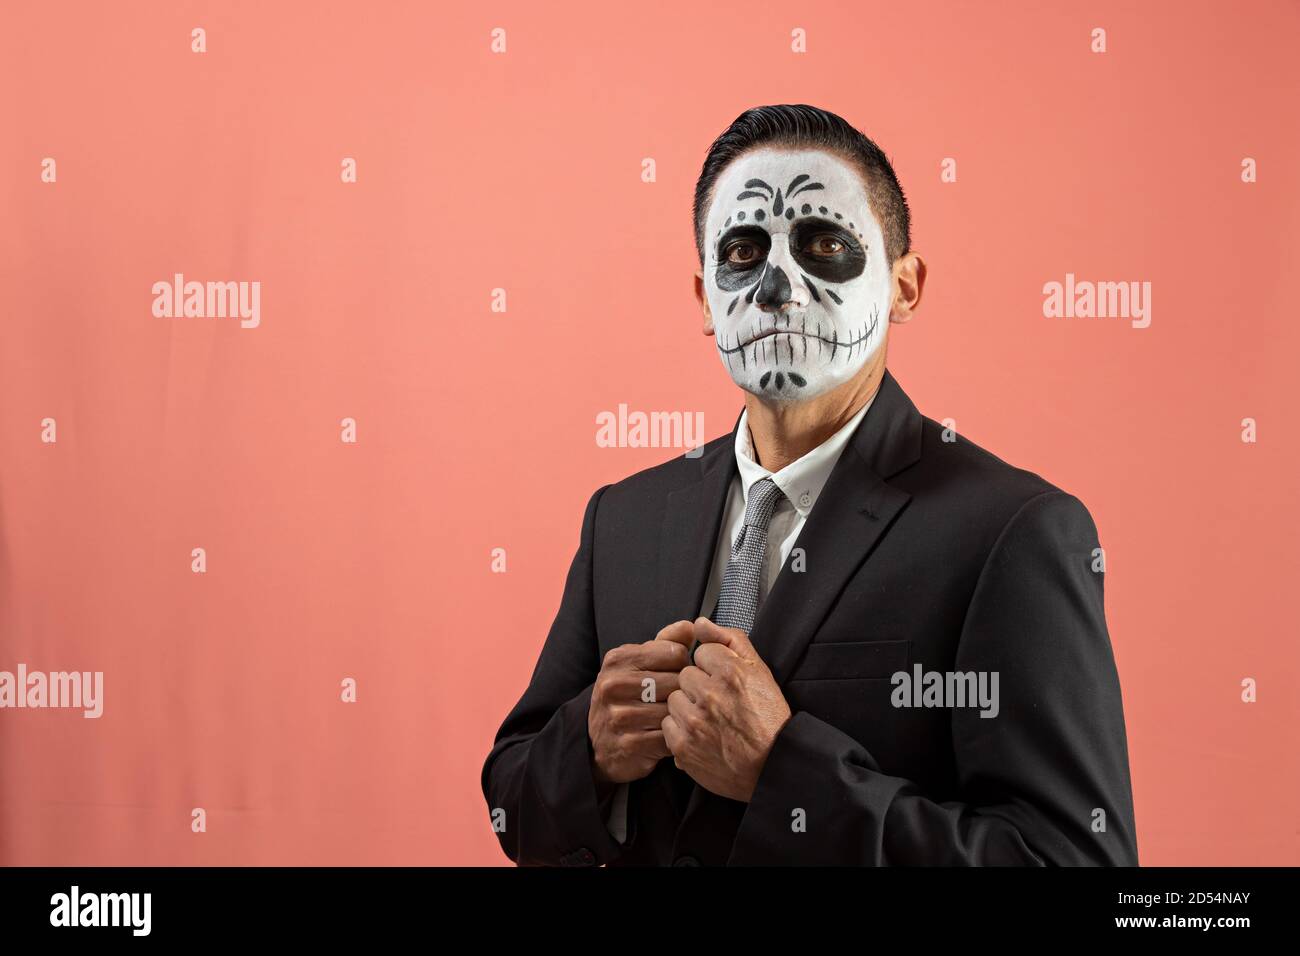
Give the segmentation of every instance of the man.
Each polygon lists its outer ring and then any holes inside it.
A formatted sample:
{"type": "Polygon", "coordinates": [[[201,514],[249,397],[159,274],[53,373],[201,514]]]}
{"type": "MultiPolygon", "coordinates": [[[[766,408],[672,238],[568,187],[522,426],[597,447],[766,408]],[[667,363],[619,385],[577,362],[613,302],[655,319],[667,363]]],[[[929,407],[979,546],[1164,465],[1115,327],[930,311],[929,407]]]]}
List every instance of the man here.
{"type": "Polygon", "coordinates": [[[1014,468],[920,414],[885,367],[888,324],[907,321],[920,304],[927,268],[910,246],[908,209],[894,172],[879,148],[838,116],[807,106],[771,106],[744,112],[710,148],[695,194],[696,284],[705,330],[746,402],[733,433],[709,442],[699,458],[681,457],[596,491],[588,505],[561,604],[525,694],[504,721],[483,770],[482,784],[503,849],[516,863],[533,865],[956,864],[1137,864],[1121,694],[1105,624],[1097,531],[1082,503],[1031,473],[1014,468]]]}

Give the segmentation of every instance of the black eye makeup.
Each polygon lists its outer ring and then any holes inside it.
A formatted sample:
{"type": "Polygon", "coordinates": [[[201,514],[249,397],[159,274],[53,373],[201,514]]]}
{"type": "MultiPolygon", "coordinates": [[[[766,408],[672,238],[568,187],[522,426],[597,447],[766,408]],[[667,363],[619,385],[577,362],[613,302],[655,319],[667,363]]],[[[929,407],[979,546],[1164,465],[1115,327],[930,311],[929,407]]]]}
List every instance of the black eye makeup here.
{"type": "Polygon", "coordinates": [[[826,282],[841,283],[857,277],[865,270],[866,258],[864,247],[850,231],[832,221],[811,217],[796,222],[792,228],[790,244],[793,256],[804,271],[826,282]]]}
{"type": "Polygon", "coordinates": [[[717,264],[715,279],[719,288],[725,291],[735,291],[753,282],[756,276],[756,270],[760,270],[765,262],[771,245],[771,235],[764,229],[751,225],[731,227],[718,241],[716,258],[717,264]]]}

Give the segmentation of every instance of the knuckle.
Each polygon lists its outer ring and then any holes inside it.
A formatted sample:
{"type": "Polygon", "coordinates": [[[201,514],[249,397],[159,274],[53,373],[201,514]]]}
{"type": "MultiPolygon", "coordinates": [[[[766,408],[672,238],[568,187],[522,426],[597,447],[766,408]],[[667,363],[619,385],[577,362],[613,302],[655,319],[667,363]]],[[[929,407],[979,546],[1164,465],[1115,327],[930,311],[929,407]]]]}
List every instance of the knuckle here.
{"type": "Polygon", "coordinates": [[[635,715],[635,709],[627,706],[619,706],[616,710],[613,720],[614,727],[620,733],[625,733],[634,727],[635,715]]]}

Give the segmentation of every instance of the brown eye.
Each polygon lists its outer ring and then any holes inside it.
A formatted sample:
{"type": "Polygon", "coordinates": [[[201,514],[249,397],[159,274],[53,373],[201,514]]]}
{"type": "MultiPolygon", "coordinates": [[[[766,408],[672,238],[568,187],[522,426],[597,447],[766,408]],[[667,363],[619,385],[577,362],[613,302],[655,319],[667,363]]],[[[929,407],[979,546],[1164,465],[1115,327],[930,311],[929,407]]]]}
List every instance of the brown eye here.
{"type": "Polygon", "coordinates": [[[727,248],[725,257],[727,261],[735,265],[750,265],[756,262],[759,254],[755,245],[750,242],[745,241],[734,243],[727,248]]]}
{"type": "Polygon", "coordinates": [[[833,257],[843,252],[845,248],[843,243],[832,235],[824,234],[813,238],[806,250],[816,256],[833,257]]]}

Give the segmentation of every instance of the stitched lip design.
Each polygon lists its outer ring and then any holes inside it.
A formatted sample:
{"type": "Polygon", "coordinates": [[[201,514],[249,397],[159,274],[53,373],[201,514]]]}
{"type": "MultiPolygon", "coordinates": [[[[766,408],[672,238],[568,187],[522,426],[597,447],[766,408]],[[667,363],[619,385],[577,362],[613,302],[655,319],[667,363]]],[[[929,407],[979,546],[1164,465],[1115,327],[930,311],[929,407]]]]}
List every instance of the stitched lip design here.
{"type": "MultiPolygon", "coordinates": [[[[741,344],[740,349],[748,345],[758,341],[778,334],[779,330],[774,326],[764,331],[761,331],[747,341],[741,344]]],[[[789,329],[786,329],[787,334],[791,334],[789,329]]],[[[804,334],[802,333],[792,333],[795,334],[804,334]]]]}
{"type": "Polygon", "coordinates": [[[718,341],[718,349],[725,356],[740,354],[743,358],[745,350],[765,339],[783,335],[791,337],[800,337],[804,339],[804,354],[806,355],[807,339],[822,343],[821,348],[823,352],[826,346],[831,346],[831,358],[835,358],[835,353],[840,349],[846,349],[846,358],[850,355],[852,350],[874,335],[878,324],[878,310],[873,310],[872,319],[859,330],[857,334],[842,340],[838,336],[838,330],[832,329],[829,335],[822,333],[820,323],[809,329],[806,318],[802,319],[797,327],[791,324],[781,327],[775,325],[759,331],[751,337],[741,341],[739,332],[733,345],[727,346],[718,341]]]}

